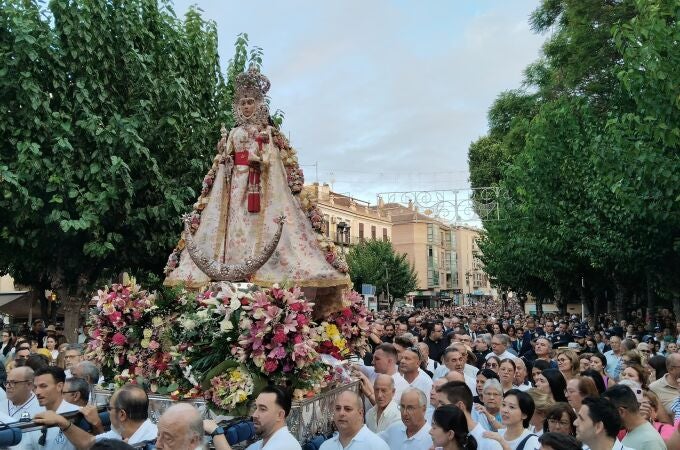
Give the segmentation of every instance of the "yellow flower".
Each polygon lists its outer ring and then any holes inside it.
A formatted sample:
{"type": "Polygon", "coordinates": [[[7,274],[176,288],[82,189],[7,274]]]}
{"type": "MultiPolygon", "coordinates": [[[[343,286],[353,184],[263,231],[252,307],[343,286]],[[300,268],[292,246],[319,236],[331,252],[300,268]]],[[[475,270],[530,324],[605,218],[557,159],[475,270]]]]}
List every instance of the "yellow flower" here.
{"type": "Polygon", "coordinates": [[[144,339],[140,342],[140,346],[145,349],[147,349],[148,348],[150,343],[149,339],[144,339]]]}
{"type": "Polygon", "coordinates": [[[145,339],[150,339],[152,335],[152,330],[148,329],[144,329],[143,331],[143,335],[145,339]]]}
{"type": "Polygon", "coordinates": [[[157,316],[152,319],[152,325],[157,328],[158,327],[159,327],[163,324],[163,320],[161,317],[157,316]]]}

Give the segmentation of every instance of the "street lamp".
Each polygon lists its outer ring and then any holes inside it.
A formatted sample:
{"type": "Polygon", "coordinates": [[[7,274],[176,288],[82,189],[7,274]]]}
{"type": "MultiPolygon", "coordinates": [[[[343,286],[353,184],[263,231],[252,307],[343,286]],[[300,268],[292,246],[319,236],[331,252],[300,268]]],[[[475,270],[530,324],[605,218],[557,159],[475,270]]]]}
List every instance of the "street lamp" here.
{"type": "Polygon", "coordinates": [[[342,221],[337,224],[336,229],[336,233],[341,244],[342,253],[344,256],[345,250],[344,252],[344,247],[348,240],[350,229],[350,225],[343,221],[342,221]]]}
{"type": "Polygon", "coordinates": [[[471,305],[472,305],[471,293],[470,282],[471,272],[469,271],[465,272],[466,284],[468,288],[468,304],[471,305]]]}

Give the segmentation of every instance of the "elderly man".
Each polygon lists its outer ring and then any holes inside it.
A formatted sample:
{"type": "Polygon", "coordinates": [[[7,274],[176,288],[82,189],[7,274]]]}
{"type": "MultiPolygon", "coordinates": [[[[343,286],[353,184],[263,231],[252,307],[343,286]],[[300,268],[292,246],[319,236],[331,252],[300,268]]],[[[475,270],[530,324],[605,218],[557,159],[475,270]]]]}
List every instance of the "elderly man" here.
{"type": "MultiPolygon", "coordinates": [[[[409,387],[407,382],[398,371],[397,360],[397,352],[393,344],[380,344],[376,349],[373,355],[373,366],[354,365],[354,368],[357,369],[368,378],[369,384],[373,384],[378,374],[385,374],[389,375],[393,378],[395,387],[395,402],[399,401],[402,391],[409,387]]],[[[371,403],[373,405],[374,399],[371,403]]]]}
{"type": "Polygon", "coordinates": [[[521,358],[514,359],[516,368],[514,381],[514,385],[520,390],[525,391],[533,387],[530,381],[528,381],[528,374],[527,367],[525,361],[521,358]]]}
{"type": "Polygon", "coordinates": [[[180,403],[170,407],[162,414],[158,423],[158,436],[155,447],[159,450],[195,450],[201,447],[205,431],[203,421],[199,412],[194,406],[184,403],[180,403]]]}
{"type": "Polygon", "coordinates": [[[423,368],[430,377],[432,377],[436,369],[440,364],[429,357],[429,348],[426,343],[420,342],[416,344],[420,350],[421,358],[421,368],[423,368]]]}
{"type": "Polygon", "coordinates": [[[432,439],[429,433],[431,428],[430,424],[426,421],[425,416],[427,404],[427,398],[423,392],[415,388],[409,388],[404,392],[400,403],[401,417],[401,422],[393,424],[386,430],[379,435],[388,445],[391,450],[429,449],[432,445],[432,439]]]}
{"type": "Polygon", "coordinates": [[[680,353],[672,353],[666,359],[667,374],[650,384],[649,389],[655,393],[659,398],[665,409],[672,414],[672,407],[674,402],[680,395],[680,384],[677,382],[680,377],[680,353]]]}
{"type": "Polygon", "coordinates": [[[7,402],[0,403],[0,411],[9,415],[16,421],[23,419],[32,419],[38,413],[44,411],[44,408],[39,405],[36,395],[33,393],[34,371],[29,367],[24,366],[15,368],[8,373],[5,385],[6,389],[7,402]]]}
{"type": "Polygon", "coordinates": [[[497,356],[500,360],[507,359],[507,358],[512,359],[516,357],[516,356],[509,352],[507,348],[510,342],[509,337],[505,334],[498,334],[493,336],[491,340],[491,344],[492,352],[486,355],[485,359],[487,360],[493,355],[497,356]]]}
{"type": "Polygon", "coordinates": [[[388,445],[377,435],[371,431],[364,424],[364,414],[363,405],[360,397],[356,393],[349,391],[343,391],[336,399],[333,419],[338,433],[326,441],[321,445],[320,450],[390,450],[388,445]]]}
{"type": "Polygon", "coordinates": [[[276,386],[269,386],[264,388],[255,401],[255,411],[252,415],[256,433],[263,438],[249,446],[247,450],[279,449],[294,450],[301,450],[300,444],[289,431],[286,425],[286,419],[290,413],[292,402],[291,396],[288,391],[276,386]]]}
{"type": "MultiPolygon", "coordinates": [[[[607,361],[606,372],[609,376],[617,380],[618,380],[619,374],[621,367],[621,361],[623,354],[621,343],[621,338],[618,336],[612,336],[609,340],[609,344],[612,349],[604,353],[607,361]]],[[[661,401],[665,404],[664,400],[661,401]]]]}
{"type": "Polygon", "coordinates": [[[87,405],[90,397],[90,386],[85,379],[70,377],[72,378],[67,378],[62,393],[65,400],[70,403],[83,407],[87,405]]]}
{"type": "Polygon", "coordinates": [[[417,388],[424,392],[427,398],[429,397],[432,386],[432,380],[420,367],[420,362],[421,356],[417,347],[408,347],[403,353],[399,365],[400,371],[405,380],[409,383],[410,387],[417,388]]]}
{"type": "Polygon", "coordinates": [[[100,370],[93,362],[89,361],[81,361],[71,367],[72,376],[77,378],[81,378],[87,381],[90,385],[94,385],[98,384],[102,382],[100,370]]]}
{"type": "Polygon", "coordinates": [[[394,400],[395,390],[393,378],[385,374],[378,374],[375,380],[373,388],[375,401],[375,406],[368,410],[366,414],[366,424],[371,431],[378,433],[383,431],[394,422],[398,422],[400,418],[398,406],[394,400]]]}
{"type": "MultiPolygon", "coordinates": [[[[51,411],[40,414],[40,424],[58,426],[69,441],[79,450],[89,449],[95,442],[104,439],[111,439],[124,441],[134,445],[155,439],[158,433],[158,429],[148,418],[149,403],[147,394],[141,387],[134,385],[125,385],[113,394],[109,400],[109,406],[111,425],[111,431],[98,434],[94,436],[78,427],[62,416],[51,411]]],[[[86,417],[95,428],[101,427],[101,422],[92,424],[100,418],[95,414],[93,419],[86,414],[86,417]]]]}

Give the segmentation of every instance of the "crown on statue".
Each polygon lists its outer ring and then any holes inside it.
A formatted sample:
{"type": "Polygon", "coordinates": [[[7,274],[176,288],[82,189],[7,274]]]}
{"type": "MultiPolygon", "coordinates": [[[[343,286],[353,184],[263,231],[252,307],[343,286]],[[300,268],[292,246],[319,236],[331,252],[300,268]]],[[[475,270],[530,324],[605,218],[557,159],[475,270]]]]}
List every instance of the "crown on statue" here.
{"type": "Polygon", "coordinates": [[[252,64],[246,72],[238,74],[235,81],[236,87],[235,98],[236,102],[242,98],[250,97],[255,99],[262,100],[270,88],[270,82],[268,78],[260,73],[259,68],[252,64]]]}

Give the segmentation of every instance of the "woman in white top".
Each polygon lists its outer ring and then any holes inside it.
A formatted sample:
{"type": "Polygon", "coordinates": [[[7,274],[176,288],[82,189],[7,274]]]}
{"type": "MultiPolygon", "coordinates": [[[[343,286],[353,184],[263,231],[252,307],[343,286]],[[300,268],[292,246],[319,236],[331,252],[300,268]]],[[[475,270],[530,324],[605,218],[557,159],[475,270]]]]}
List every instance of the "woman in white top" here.
{"type": "Polygon", "coordinates": [[[49,351],[51,360],[51,365],[54,365],[56,361],[59,354],[59,350],[56,347],[57,343],[55,338],[51,336],[48,336],[46,340],[46,349],[49,351]]]}
{"type": "Polygon", "coordinates": [[[484,436],[498,441],[502,445],[504,449],[517,450],[534,450],[540,447],[539,441],[537,436],[528,430],[531,418],[535,409],[535,405],[533,399],[525,392],[515,389],[513,389],[505,393],[501,408],[502,425],[506,426],[497,433],[489,432],[485,432],[484,436]]]}
{"type": "Polygon", "coordinates": [[[511,359],[507,358],[502,360],[499,367],[498,373],[502,387],[504,393],[516,387],[513,384],[516,371],[516,366],[515,362],[511,359]]]}
{"type": "Polygon", "coordinates": [[[436,409],[433,414],[430,432],[434,448],[445,450],[476,450],[478,446],[475,437],[470,434],[466,417],[459,407],[451,405],[445,405],[436,409]]]}

